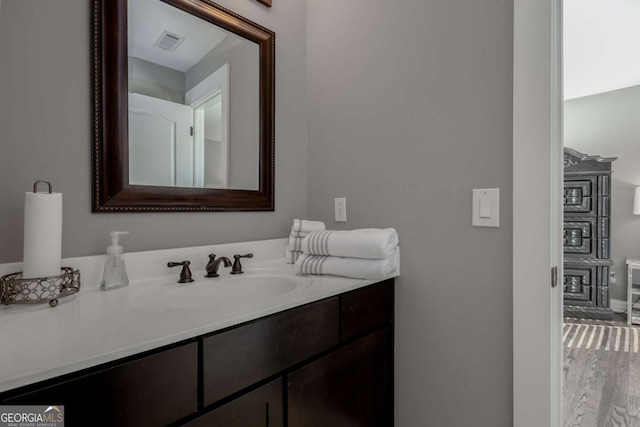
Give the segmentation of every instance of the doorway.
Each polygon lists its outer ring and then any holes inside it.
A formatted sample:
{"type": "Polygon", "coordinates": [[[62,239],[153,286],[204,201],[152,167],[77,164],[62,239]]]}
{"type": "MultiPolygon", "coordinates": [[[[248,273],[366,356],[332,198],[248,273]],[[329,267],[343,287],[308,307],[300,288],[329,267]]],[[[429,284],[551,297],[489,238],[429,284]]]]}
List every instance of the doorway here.
{"type": "Polygon", "coordinates": [[[635,187],[640,184],[640,111],[640,60],[628,52],[637,50],[637,41],[640,37],[637,23],[640,19],[640,2],[624,0],[564,0],[563,8],[564,74],[564,255],[564,288],[563,367],[563,426],[640,426],[640,330],[627,315],[628,285],[634,281],[627,280],[627,259],[640,255],[638,222],[633,210],[635,187]]]}
{"type": "Polygon", "coordinates": [[[563,426],[562,407],[562,315],[563,311],[562,286],[553,286],[562,275],[562,234],[563,212],[562,188],[563,170],[562,118],[563,114],[562,65],[562,0],[521,0],[514,3],[514,115],[513,170],[514,186],[513,278],[514,358],[514,427],[563,426]],[[553,267],[558,267],[560,274],[554,275],[553,267]]]}

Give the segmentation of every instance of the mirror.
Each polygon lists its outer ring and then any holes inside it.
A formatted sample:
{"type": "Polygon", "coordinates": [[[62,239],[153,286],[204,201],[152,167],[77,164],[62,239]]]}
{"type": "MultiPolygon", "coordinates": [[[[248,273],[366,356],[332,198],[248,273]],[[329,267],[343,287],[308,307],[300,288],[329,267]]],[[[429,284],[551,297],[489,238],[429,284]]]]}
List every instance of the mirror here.
{"type": "Polygon", "coordinates": [[[128,0],[128,26],[129,185],[141,185],[258,190],[259,120],[259,48],[258,44],[158,0],[128,0]]]}
{"type": "Polygon", "coordinates": [[[230,210],[273,210],[274,140],[274,33],[207,0],[114,0],[105,7],[106,0],[93,0],[94,105],[94,212],[230,210]]]}

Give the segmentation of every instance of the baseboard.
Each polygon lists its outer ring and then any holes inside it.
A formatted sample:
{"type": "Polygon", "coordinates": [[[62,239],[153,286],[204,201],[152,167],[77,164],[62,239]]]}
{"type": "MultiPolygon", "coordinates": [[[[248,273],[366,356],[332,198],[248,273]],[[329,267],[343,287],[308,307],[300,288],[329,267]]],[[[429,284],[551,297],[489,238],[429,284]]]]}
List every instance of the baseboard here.
{"type": "Polygon", "coordinates": [[[622,313],[626,312],[627,308],[627,301],[625,300],[610,299],[610,308],[616,313],[622,313]]]}

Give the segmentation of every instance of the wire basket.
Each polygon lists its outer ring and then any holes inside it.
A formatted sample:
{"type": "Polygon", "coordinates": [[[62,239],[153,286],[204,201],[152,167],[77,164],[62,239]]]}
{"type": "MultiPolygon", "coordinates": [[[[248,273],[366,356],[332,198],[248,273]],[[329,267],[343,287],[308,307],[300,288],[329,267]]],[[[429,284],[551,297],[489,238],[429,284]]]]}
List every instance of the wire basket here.
{"type": "Polygon", "coordinates": [[[58,303],[58,299],[72,295],[80,291],[80,271],[67,267],[61,267],[61,275],[41,278],[22,279],[22,272],[11,274],[0,277],[0,303],[5,305],[18,304],[34,304],[48,302],[51,307],[55,307],[58,303]]]}

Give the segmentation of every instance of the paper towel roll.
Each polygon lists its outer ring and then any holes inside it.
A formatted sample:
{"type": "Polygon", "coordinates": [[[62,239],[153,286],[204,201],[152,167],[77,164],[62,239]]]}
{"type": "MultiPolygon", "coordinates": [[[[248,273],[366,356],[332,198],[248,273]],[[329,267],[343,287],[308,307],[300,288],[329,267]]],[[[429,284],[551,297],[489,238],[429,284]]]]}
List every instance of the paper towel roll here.
{"type": "Polygon", "coordinates": [[[61,275],[62,216],[62,193],[40,193],[26,192],[25,197],[23,271],[23,278],[34,278],[61,275]]]}

